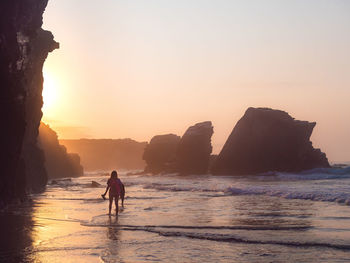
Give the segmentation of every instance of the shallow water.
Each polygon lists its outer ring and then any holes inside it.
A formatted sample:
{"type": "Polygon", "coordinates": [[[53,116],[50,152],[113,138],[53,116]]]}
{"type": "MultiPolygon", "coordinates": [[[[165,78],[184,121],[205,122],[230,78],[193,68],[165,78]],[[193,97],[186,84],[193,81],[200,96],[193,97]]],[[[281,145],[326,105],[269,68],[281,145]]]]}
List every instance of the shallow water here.
{"type": "Polygon", "coordinates": [[[13,210],[1,215],[1,221],[12,217],[16,231],[9,231],[8,235],[21,233],[22,241],[20,245],[14,245],[19,242],[14,240],[0,250],[0,261],[13,262],[153,262],[161,261],[166,262],[350,262],[350,169],[328,169],[310,171],[302,174],[281,174],[245,177],[219,176],[195,176],[181,177],[173,175],[161,176],[120,176],[126,187],[125,209],[121,211],[118,217],[107,215],[108,203],[101,198],[107,178],[97,174],[75,179],[58,181],[58,185],[50,185],[45,193],[34,197],[34,206],[13,210]],[[88,187],[93,179],[103,185],[99,188],[88,187]]]}

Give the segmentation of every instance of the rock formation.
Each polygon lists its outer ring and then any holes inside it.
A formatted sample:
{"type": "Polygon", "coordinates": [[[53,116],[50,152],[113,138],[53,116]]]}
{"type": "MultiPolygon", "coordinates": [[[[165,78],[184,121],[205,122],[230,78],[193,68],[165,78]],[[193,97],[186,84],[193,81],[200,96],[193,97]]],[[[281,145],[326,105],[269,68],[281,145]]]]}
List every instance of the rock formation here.
{"type": "Polygon", "coordinates": [[[0,190],[0,203],[5,204],[14,199],[24,199],[27,185],[34,189],[41,189],[46,182],[45,173],[42,169],[42,155],[35,145],[41,113],[42,99],[41,95],[42,85],[42,67],[47,54],[58,46],[50,32],[41,29],[42,21],[42,15],[47,4],[47,0],[2,0],[0,4],[0,79],[1,87],[0,120],[2,127],[0,134],[1,145],[0,158],[1,171],[0,190]],[[31,181],[33,173],[29,172],[26,179],[26,165],[32,169],[38,168],[38,178],[36,178],[37,185],[33,186],[31,181]],[[26,154],[33,154],[33,159],[38,158],[37,164],[25,164],[26,154]]]}
{"type": "Polygon", "coordinates": [[[330,167],[325,154],[318,149],[314,149],[310,140],[311,135],[316,123],[312,122],[294,120],[289,114],[283,111],[266,108],[248,108],[243,117],[239,120],[214,163],[212,170],[212,174],[254,174],[272,171],[297,172],[303,170],[319,167],[330,167]]]}
{"type": "Polygon", "coordinates": [[[150,142],[146,147],[144,151],[143,158],[145,160],[146,164],[145,172],[149,173],[153,173],[155,174],[169,170],[171,165],[174,163],[176,155],[177,148],[181,137],[174,134],[166,134],[164,135],[158,135],[153,137],[150,142]]]}
{"type": "Polygon", "coordinates": [[[206,174],[208,170],[211,152],[212,152],[211,137],[213,133],[213,127],[211,121],[205,121],[207,122],[198,123],[193,126],[189,127],[182,137],[178,145],[176,156],[175,165],[175,171],[176,171],[182,174],[206,174]]]}
{"type": "Polygon", "coordinates": [[[29,59],[31,62],[28,66],[26,73],[30,82],[26,97],[26,128],[22,152],[25,163],[27,188],[30,191],[37,192],[43,190],[47,182],[47,176],[44,164],[44,154],[38,146],[37,140],[39,127],[42,116],[42,112],[41,110],[43,103],[42,93],[43,85],[42,87],[43,81],[42,70],[47,54],[57,47],[57,43],[53,41],[53,35],[49,31],[39,30],[36,38],[31,46],[32,51],[29,59]]]}
{"type": "Polygon", "coordinates": [[[49,178],[72,177],[83,176],[83,168],[80,164],[80,158],[78,154],[68,153],[64,146],[59,144],[58,138],[56,132],[51,129],[47,124],[41,123],[39,131],[39,136],[38,140],[40,148],[43,150],[45,159],[45,165],[47,172],[49,178]]]}
{"type": "Polygon", "coordinates": [[[142,159],[142,155],[147,144],[146,142],[138,142],[131,139],[80,139],[78,140],[60,140],[60,143],[66,147],[68,151],[77,153],[81,158],[82,165],[86,171],[106,170],[124,169],[131,170],[144,169],[145,163],[142,159]]]}
{"type": "Polygon", "coordinates": [[[92,181],[90,185],[90,187],[95,188],[97,188],[101,186],[101,184],[95,181],[92,181]]]}

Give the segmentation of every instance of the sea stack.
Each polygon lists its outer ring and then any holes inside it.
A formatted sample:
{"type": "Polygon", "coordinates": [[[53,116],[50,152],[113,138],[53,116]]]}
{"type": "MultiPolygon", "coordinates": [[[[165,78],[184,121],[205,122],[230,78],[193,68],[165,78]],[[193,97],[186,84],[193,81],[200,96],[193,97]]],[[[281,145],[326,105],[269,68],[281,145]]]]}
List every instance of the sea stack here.
{"type": "Polygon", "coordinates": [[[198,123],[193,126],[189,127],[182,137],[180,141],[178,146],[176,155],[175,168],[176,172],[183,174],[206,174],[208,170],[209,163],[212,150],[211,139],[213,132],[213,127],[210,121],[198,123]]]}
{"type": "Polygon", "coordinates": [[[177,148],[181,137],[174,134],[167,134],[163,135],[158,135],[153,137],[150,142],[145,148],[143,158],[145,160],[146,164],[145,172],[155,174],[169,170],[169,167],[175,160],[177,148]]]}
{"type": "Polygon", "coordinates": [[[228,174],[237,175],[256,174],[271,171],[296,172],[309,169],[323,167],[330,167],[326,155],[319,149],[313,148],[310,138],[316,123],[312,122],[295,120],[286,112],[279,110],[275,110],[268,108],[248,108],[244,115],[237,123],[213,165],[211,172],[214,174],[228,174]]]}

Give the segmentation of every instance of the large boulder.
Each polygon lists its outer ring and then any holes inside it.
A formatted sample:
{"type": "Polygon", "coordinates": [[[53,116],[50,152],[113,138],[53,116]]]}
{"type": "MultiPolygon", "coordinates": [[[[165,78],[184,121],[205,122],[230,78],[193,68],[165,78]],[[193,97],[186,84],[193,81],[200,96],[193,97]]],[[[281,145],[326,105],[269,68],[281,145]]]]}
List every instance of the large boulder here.
{"type": "Polygon", "coordinates": [[[204,174],[208,172],[210,157],[212,150],[211,139],[213,132],[213,127],[211,121],[205,121],[207,122],[198,123],[193,126],[189,127],[182,137],[180,141],[177,149],[175,165],[175,171],[184,174],[204,174]]]}
{"type": "Polygon", "coordinates": [[[147,165],[146,164],[145,172],[154,173],[154,174],[162,172],[169,170],[169,167],[175,160],[177,148],[181,137],[174,134],[166,134],[164,135],[158,135],[153,137],[150,142],[145,148],[144,152],[143,157],[147,165]]]}
{"type": "Polygon", "coordinates": [[[216,160],[211,170],[213,174],[233,174],[237,175],[262,173],[270,171],[299,172],[298,171],[320,167],[330,167],[325,154],[318,149],[314,149],[310,140],[310,137],[316,124],[315,122],[299,121],[291,117],[287,112],[265,108],[248,108],[244,115],[237,123],[216,160]]]}

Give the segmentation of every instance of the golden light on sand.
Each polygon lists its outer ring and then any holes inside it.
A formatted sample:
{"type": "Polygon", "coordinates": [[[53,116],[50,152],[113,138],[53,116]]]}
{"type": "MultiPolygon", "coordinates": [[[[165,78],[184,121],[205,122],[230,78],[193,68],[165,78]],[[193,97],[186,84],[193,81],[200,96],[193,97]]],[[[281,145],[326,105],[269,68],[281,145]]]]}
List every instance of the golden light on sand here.
{"type": "Polygon", "coordinates": [[[43,110],[44,114],[49,114],[53,112],[57,106],[58,100],[58,85],[57,81],[53,75],[51,73],[44,70],[43,73],[44,78],[43,89],[43,94],[42,92],[43,98],[43,102],[44,102],[42,110],[43,110]]]}

